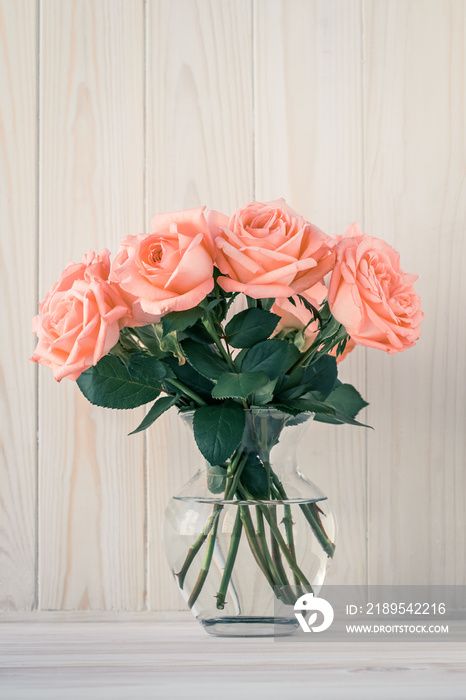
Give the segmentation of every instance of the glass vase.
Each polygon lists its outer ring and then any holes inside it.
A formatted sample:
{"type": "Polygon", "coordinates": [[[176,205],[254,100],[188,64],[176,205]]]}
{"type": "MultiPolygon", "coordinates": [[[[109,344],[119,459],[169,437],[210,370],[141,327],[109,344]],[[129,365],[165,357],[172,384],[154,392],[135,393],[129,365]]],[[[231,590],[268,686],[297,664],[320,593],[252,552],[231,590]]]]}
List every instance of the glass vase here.
{"type": "MultiPolygon", "coordinates": [[[[164,549],[175,580],[193,613],[209,634],[220,636],[274,636],[292,634],[299,626],[293,614],[293,606],[299,594],[319,591],[335,549],[335,521],[326,497],[300,470],[297,459],[299,441],[312,418],[311,414],[292,416],[273,409],[252,409],[245,411],[246,423],[242,443],[233,456],[223,465],[213,467],[206,463],[169,503],[164,516],[163,531],[164,549]],[[276,615],[278,601],[280,610],[289,610],[289,615],[276,615]]],[[[192,413],[180,414],[185,424],[192,429],[192,413]]]]}

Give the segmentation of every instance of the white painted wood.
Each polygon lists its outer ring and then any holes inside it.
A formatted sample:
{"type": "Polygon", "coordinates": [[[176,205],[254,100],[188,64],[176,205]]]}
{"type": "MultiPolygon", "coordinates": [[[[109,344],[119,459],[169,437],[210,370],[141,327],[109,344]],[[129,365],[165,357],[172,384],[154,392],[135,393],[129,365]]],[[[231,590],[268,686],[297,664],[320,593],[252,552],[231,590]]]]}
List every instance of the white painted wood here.
{"type": "Polygon", "coordinates": [[[272,700],[280,700],[284,697],[306,698],[314,694],[323,700],[373,700],[374,696],[382,700],[463,700],[466,680],[463,646],[457,643],[376,643],[302,644],[277,642],[270,639],[210,639],[197,623],[159,623],[151,624],[117,623],[5,624],[0,627],[0,693],[10,700],[79,700],[84,696],[97,700],[134,698],[138,700],[153,698],[176,699],[189,697],[195,700],[218,696],[230,700],[266,697],[272,700]]]}
{"type": "Polygon", "coordinates": [[[36,166],[37,162],[36,139],[36,84],[37,66],[36,43],[36,3],[25,0],[15,2],[0,0],[0,219],[1,241],[0,274],[0,297],[2,301],[2,341],[0,345],[0,489],[0,610],[29,610],[35,606],[35,544],[36,540],[35,517],[36,502],[35,387],[35,368],[28,360],[34,346],[30,320],[36,311],[36,166]]]}
{"type": "MultiPolygon", "coordinates": [[[[249,0],[231,2],[179,0],[148,0],[146,21],[147,67],[147,226],[156,212],[179,210],[202,205],[228,213],[253,198],[252,57],[252,14],[249,0]]],[[[148,433],[148,582],[149,608],[154,609],[185,607],[169,572],[161,544],[161,520],[168,501],[195,472],[199,461],[199,453],[181,425],[175,410],[151,427],[148,433]]]]}
{"type": "Polygon", "coordinates": [[[403,268],[420,274],[417,286],[422,298],[425,315],[420,342],[415,349],[391,358],[375,351],[368,352],[369,419],[376,429],[369,437],[368,473],[370,516],[368,526],[371,582],[392,583],[466,583],[466,548],[464,514],[466,509],[465,440],[466,324],[464,310],[466,302],[465,253],[466,196],[464,163],[465,129],[465,54],[466,7],[464,2],[380,0],[365,2],[365,121],[366,231],[389,241],[400,251],[403,268]]]}
{"type": "MultiPolygon", "coordinates": [[[[355,0],[343,3],[337,1],[288,2],[279,0],[255,0],[255,68],[256,118],[255,122],[256,198],[262,201],[285,197],[291,206],[331,235],[341,234],[349,224],[363,215],[362,133],[361,115],[362,95],[360,2],[355,0]]],[[[365,583],[366,577],[365,431],[353,427],[310,424],[300,452],[301,470],[326,493],[335,511],[339,525],[335,558],[327,580],[333,583],[365,583]]],[[[354,383],[364,395],[364,351],[360,349],[341,365],[341,379],[354,383]]]]}
{"type": "MultiPolygon", "coordinates": [[[[125,436],[139,422],[141,411],[123,415],[89,406],[71,381],[56,384],[48,370],[39,367],[39,487],[36,495],[36,420],[35,367],[27,361],[34,347],[29,322],[36,310],[36,269],[41,300],[69,260],[79,260],[90,247],[116,250],[123,235],[148,230],[154,213],[204,204],[228,213],[251,200],[285,197],[291,205],[331,234],[341,233],[350,221],[359,218],[367,231],[396,245],[406,269],[421,273],[418,285],[426,315],[421,341],[415,349],[392,358],[373,350],[355,352],[341,367],[341,376],[355,384],[372,403],[366,415],[376,431],[313,424],[301,451],[304,472],[329,494],[339,521],[336,558],[329,582],[466,582],[465,515],[465,321],[464,70],[465,3],[460,0],[197,0],[0,0],[0,220],[2,236],[0,283],[9,342],[1,342],[0,501],[0,607],[10,619],[22,619],[34,605],[36,564],[41,614],[73,617],[130,614],[151,616],[184,607],[168,572],[160,542],[160,522],[166,502],[194,472],[198,460],[173,411],[148,431],[146,475],[144,436],[125,436]],[[36,75],[36,28],[40,19],[40,76],[36,75]],[[36,177],[38,147],[40,159],[39,182],[36,177]]],[[[422,686],[427,699],[434,670],[422,686]]],[[[420,680],[421,669],[402,678],[420,680]]],[[[343,683],[359,675],[342,673],[343,683]]]]}
{"type": "MultiPolygon", "coordinates": [[[[107,247],[115,253],[123,236],[143,229],[144,66],[143,45],[143,3],[138,0],[77,0],[46,0],[41,3],[40,208],[40,288],[42,297],[69,260],[80,260],[86,250],[107,247]]],[[[142,609],[145,604],[145,554],[144,437],[127,437],[127,433],[138,424],[141,412],[121,413],[91,407],[73,383],[65,379],[58,387],[47,370],[40,371],[39,440],[40,474],[39,497],[39,580],[40,607],[44,609],[142,609]]]]}

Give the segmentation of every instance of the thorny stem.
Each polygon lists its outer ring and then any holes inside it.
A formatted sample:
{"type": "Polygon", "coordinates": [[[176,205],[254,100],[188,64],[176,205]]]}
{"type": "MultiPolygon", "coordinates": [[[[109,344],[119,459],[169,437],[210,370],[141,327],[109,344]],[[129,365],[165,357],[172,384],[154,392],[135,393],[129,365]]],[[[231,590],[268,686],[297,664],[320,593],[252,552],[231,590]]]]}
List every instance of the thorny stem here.
{"type": "MultiPolygon", "coordinates": [[[[188,571],[195,557],[203,545],[220,514],[224,504],[215,504],[203,530],[191,546],[181,569],[177,575],[180,588],[183,589],[185,578],[188,571]]],[[[228,500],[236,492],[236,485],[246,460],[238,466],[238,463],[241,457],[242,451],[238,450],[234,458],[231,463],[230,468],[232,470],[233,480],[227,487],[225,491],[225,500],[228,500]]]]}
{"type": "Polygon", "coordinates": [[[210,566],[213,554],[218,526],[218,518],[216,518],[212,528],[208,537],[207,547],[204,561],[200,570],[198,578],[191,594],[188,600],[188,605],[191,609],[196,601],[201,591],[208,573],[210,566]]]}
{"type": "MultiPolygon", "coordinates": [[[[315,511],[315,507],[319,508],[315,502],[311,504],[300,504],[301,510],[309,523],[322,547],[329,557],[333,557],[335,549],[335,544],[330,539],[327,534],[317,511],[315,511]]],[[[286,500],[287,496],[283,486],[274,472],[272,473],[273,482],[277,489],[282,499],[286,500]]]]}
{"type": "Polygon", "coordinates": [[[217,609],[224,609],[226,595],[238,549],[241,535],[242,525],[240,510],[237,507],[237,511],[234,525],[231,537],[229,549],[225,566],[217,596],[217,609]]]}
{"type": "Polygon", "coordinates": [[[218,518],[221,510],[223,506],[219,504],[215,504],[211,513],[202,531],[196,540],[190,548],[184,563],[180,571],[177,575],[178,579],[178,583],[181,590],[183,589],[185,578],[188,570],[193,560],[207,538],[211,530],[218,518]]]}

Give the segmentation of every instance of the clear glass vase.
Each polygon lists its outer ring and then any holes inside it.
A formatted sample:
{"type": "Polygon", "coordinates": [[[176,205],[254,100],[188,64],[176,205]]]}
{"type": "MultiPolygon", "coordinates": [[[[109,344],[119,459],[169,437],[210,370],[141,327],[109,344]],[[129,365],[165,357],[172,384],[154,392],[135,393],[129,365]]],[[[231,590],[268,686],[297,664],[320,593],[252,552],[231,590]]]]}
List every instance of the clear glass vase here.
{"type": "MultiPolygon", "coordinates": [[[[164,516],[163,531],[164,548],[174,578],[193,613],[209,634],[221,636],[273,636],[291,634],[299,627],[292,607],[299,593],[319,591],[335,549],[335,521],[326,496],[300,472],[296,457],[299,441],[312,416],[306,413],[295,417],[272,409],[251,409],[246,412],[246,424],[242,444],[230,460],[219,468],[206,463],[169,503],[164,516]],[[290,615],[276,615],[278,601],[280,610],[289,609],[290,615]]],[[[192,413],[180,414],[184,422],[192,429],[192,413]]]]}

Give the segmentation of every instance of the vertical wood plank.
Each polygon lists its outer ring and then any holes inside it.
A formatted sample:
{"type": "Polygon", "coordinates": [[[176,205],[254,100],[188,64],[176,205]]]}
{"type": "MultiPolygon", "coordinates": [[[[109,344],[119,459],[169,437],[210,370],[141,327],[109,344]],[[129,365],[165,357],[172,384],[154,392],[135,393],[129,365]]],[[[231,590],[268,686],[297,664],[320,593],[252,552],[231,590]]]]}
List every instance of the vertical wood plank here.
{"type": "MultiPolygon", "coordinates": [[[[256,198],[262,202],[284,196],[290,205],[329,234],[340,234],[354,220],[361,220],[363,213],[362,137],[361,9],[359,0],[345,2],[322,0],[256,0],[255,28],[256,162],[256,198]]],[[[336,554],[327,581],[333,583],[365,583],[366,577],[365,429],[346,426],[331,426],[317,423],[310,426],[301,451],[301,470],[324,490],[334,508],[339,526],[336,554]]],[[[359,348],[340,367],[341,379],[352,383],[364,394],[365,352],[359,348]]]]}
{"type": "Polygon", "coordinates": [[[37,3],[25,0],[14,2],[0,0],[0,228],[3,234],[0,261],[0,294],[2,301],[2,315],[3,339],[0,345],[0,403],[1,407],[0,438],[0,610],[30,610],[35,606],[36,464],[35,367],[28,360],[34,346],[30,320],[36,311],[36,165],[37,161],[36,138],[36,116],[37,44],[36,37],[37,3]]]}
{"type": "MultiPolygon", "coordinates": [[[[253,198],[253,169],[251,5],[250,1],[182,0],[148,0],[147,7],[147,200],[146,224],[156,212],[178,210],[204,205],[228,213],[253,198]]],[[[173,609],[185,607],[170,576],[161,545],[161,520],[168,501],[195,472],[199,457],[173,411],[152,426],[148,435],[148,455],[149,607],[153,609],[173,609]]]]}
{"type": "MultiPolygon", "coordinates": [[[[69,260],[79,261],[86,250],[107,247],[115,253],[123,236],[143,230],[144,148],[143,111],[144,101],[143,0],[45,0],[41,3],[40,208],[40,279],[41,299],[69,260]]],[[[49,372],[43,369],[40,374],[40,539],[40,606],[45,609],[143,609],[145,602],[145,553],[144,438],[126,436],[141,417],[134,412],[122,413],[93,407],[85,401],[75,384],[65,379],[58,387],[49,372]]]]}
{"type": "Polygon", "coordinates": [[[403,268],[420,274],[417,288],[422,298],[425,317],[418,347],[391,358],[374,351],[368,354],[368,382],[371,402],[370,421],[376,428],[369,441],[370,509],[369,530],[370,580],[375,583],[466,583],[466,546],[464,518],[466,507],[465,444],[466,325],[463,318],[466,301],[466,250],[464,228],[466,217],[465,153],[465,53],[466,7],[463,1],[378,0],[365,3],[366,98],[365,103],[367,192],[367,231],[388,241],[400,251],[403,268]]]}

